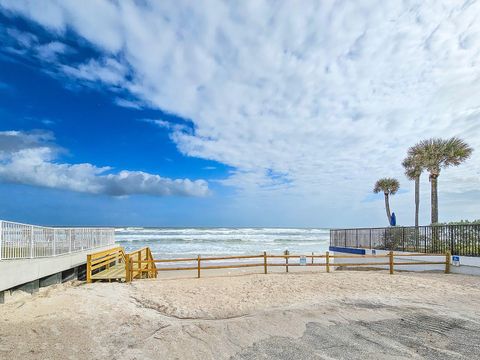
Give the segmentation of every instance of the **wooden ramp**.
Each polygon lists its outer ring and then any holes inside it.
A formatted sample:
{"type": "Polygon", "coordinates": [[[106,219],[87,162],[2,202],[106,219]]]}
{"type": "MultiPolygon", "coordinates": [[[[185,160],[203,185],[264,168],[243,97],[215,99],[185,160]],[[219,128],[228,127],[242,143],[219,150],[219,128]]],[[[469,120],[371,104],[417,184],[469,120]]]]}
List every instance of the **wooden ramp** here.
{"type": "Polygon", "coordinates": [[[91,275],[91,280],[125,280],[126,278],[126,273],[125,264],[117,264],[95,274],[91,275]]]}
{"type": "Polygon", "coordinates": [[[128,257],[121,246],[107,250],[87,255],[87,282],[89,283],[95,280],[120,280],[126,281],[126,265],[128,257]]]}
{"type": "Polygon", "coordinates": [[[151,278],[157,278],[157,270],[150,249],[147,247],[137,250],[129,254],[125,254],[123,247],[118,247],[107,250],[87,255],[87,283],[97,280],[113,280],[130,282],[132,279],[151,278]]]}

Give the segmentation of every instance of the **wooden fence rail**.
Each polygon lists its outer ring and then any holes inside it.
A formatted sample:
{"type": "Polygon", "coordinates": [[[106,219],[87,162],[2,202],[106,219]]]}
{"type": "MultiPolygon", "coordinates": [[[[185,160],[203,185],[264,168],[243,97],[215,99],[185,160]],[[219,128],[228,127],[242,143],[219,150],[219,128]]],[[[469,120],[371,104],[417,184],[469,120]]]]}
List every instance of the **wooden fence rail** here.
{"type": "Polygon", "coordinates": [[[223,269],[254,267],[263,267],[265,275],[268,273],[268,267],[284,267],[287,273],[290,266],[317,266],[326,268],[326,272],[330,272],[330,267],[381,266],[388,266],[390,274],[394,274],[394,266],[415,265],[445,265],[445,273],[450,273],[450,262],[451,256],[449,252],[442,254],[394,254],[391,250],[389,253],[380,255],[331,255],[328,251],[323,255],[290,255],[287,250],[283,255],[269,255],[265,252],[258,255],[244,255],[216,257],[202,257],[199,255],[195,258],[159,259],[154,259],[149,249],[146,256],[137,255],[129,257],[129,265],[127,271],[127,281],[142,277],[142,274],[147,274],[147,277],[157,277],[159,271],[169,271],[186,270],[197,271],[197,277],[200,278],[202,270],[223,269]],[[205,265],[208,261],[231,260],[238,260],[240,259],[257,259],[262,261],[251,263],[238,263],[215,265],[205,265]],[[395,262],[395,257],[402,257],[400,256],[409,257],[443,257],[443,261],[399,261],[395,262]],[[330,259],[365,259],[363,258],[380,259],[385,259],[385,261],[357,262],[354,261],[346,263],[332,263],[330,259]],[[175,262],[195,263],[189,266],[169,267],[158,267],[154,264],[177,263],[175,262]],[[306,261],[302,264],[288,262],[293,258],[299,258],[311,259],[310,263],[306,261]],[[285,259],[285,263],[276,263],[268,262],[268,259],[285,259]],[[315,263],[314,259],[325,259],[325,262],[319,262],[315,263]]]}

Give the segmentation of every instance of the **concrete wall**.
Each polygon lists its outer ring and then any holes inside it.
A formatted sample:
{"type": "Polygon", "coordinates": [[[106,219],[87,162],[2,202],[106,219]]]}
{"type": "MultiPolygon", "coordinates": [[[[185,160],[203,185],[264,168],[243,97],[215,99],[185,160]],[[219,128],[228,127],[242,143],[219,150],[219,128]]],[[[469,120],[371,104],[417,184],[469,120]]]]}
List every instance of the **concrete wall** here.
{"type": "Polygon", "coordinates": [[[52,257],[30,259],[10,260],[0,260],[0,291],[8,289],[39,279],[74,268],[86,263],[87,254],[109,249],[118,246],[114,244],[103,247],[52,257]]]}
{"type": "MultiPolygon", "coordinates": [[[[454,273],[472,275],[480,275],[480,257],[472,257],[460,256],[460,266],[454,266],[452,263],[450,267],[450,272],[454,273]]],[[[354,254],[349,253],[349,251],[340,251],[342,250],[337,248],[333,252],[334,254],[343,255],[351,255],[355,258],[342,258],[334,259],[334,263],[347,263],[388,262],[389,258],[363,258],[354,254]]],[[[395,265],[393,270],[422,271],[445,271],[445,265],[433,265],[407,265],[403,266],[399,265],[395,265]]],[[[422,256],[407,257],[409,256],[394,257],[394,263],[405,261],[413,262],[432,261],[434,262],[445,261],[445,256],[430,256],[426,255],[422,256]]],[[[386,255],[390,251],[365,249],[365,255],[371,255],[375,253],[378,255],[386,255]]],[[[370,267],[389,269],[389,266],[374,265],[370,267]]],[[[402,254],[408,254],[406,251],[402,254]]],[[[399,254],[403,252],[395,252],[399,254]]]]}

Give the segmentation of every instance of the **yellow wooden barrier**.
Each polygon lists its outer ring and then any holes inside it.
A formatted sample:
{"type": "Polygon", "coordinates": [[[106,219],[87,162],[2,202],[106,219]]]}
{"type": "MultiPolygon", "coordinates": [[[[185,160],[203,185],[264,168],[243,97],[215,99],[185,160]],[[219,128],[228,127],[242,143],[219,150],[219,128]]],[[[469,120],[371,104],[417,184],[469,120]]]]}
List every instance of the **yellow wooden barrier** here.
{"type": "Polygon", "coordinates": [[[445,255],[445,274],[449,274],[450,272],[450,266],[451,254],[448,250],[445,255]]]}
{"type": "Polygon", "coordinates": [[[145,273],[147,278],[157,278],[157,270],[151,251],[149,247],[145,247],[130,253],[127,256],[127,260],[126,271],[129,273],[126,277],[126,281],[129,282],[136,278],[143,278],[145,273]]]}
{"type": "Polygon", "coordinates": [[[326,270],[328,274],[330,271],[330,262],[329,251],[327,251],[326,254],[326,270]]]}
{"type": "Polygon", "coordinates": [[[288,272],[288,267],[293,266],[325,266],[328,273],[331,266],[341,267],[348,266],[372,266],[376,265],[389,266],[389,271],[393,274],[395,265],[419,265],[442,264],[447,264],[446,261],[437,262],[431,261],[403,262],[395,262],[394,259],[397,256],[446,256],[439,254],[395,254],[392,252],[382,255],[331,255],[327,251],[325,255],[305,255],[308,258],[326,258],[325,263],[315,263],[309,262],[305,265],[288,263],[289,258],[299,258],[305,256],[303,255],[290,255],[287,251],[282,255],[268,255],[264,253],[260,255],[245,255],[235,256],[213,257],[193,258],[167,259],[155,259],[148,261],[143,261],[143,263],[151,262],[154,263],[183,262],[197,261],[196,266],[186,266],[178,267],[158,268],[157,271],[193,270],[197,270],[197,277],[200,277],[201,270],[216,269],[223,269],[249,267],[258,267],[263,266],[264,273],[268,273],[268,266],[285,266],[286,272],[288,272]],[[256,258],[263,258],[262,262],[251,264],[205,265],[202,263],[212,260],[251,259],[256,258]],[[331,264],[330,259],[347,258],[353,259],[364,258],[378,259],[383,258],[389,259],[383,262],[368,262],[358,263],[353,261],[348,263],[331,264]],[[267,258],[285,258],[285,264],[277,263],[268,263],[267,258]]]}
{"type": "Polygon", "coordinates": [[[106,250],[90,254],[87,255],[86,277],[87,283],[91,283],[94,280],[103,280],[122,279],[126,277],[125,265],[126,261],[126,257],[122,247],[116,247],[111,249],[106,250]]]}
{"type": "Polygon", "coordinates": [[[263,253],[264,261],[264,273],[267,274],[267,256],[266,252],[263,253]]]}
{"type": "Polygon", "coordinates": [[[331,255],[328,251],[323,255],[306,255],[305,258],[311,258],[311,262],[304,264],[288,262],[290,258],[300,258],[304,255],[290,255],[287,250],[283,255],[269,255],[265,252],[260,255],[247,255],[204,257],[199,255],[195,258],[163,259],[154,259],[149,247],[145,247],[126,255],[121,247],[93,254],[89,254],[87,258],[87,282],[94,280],[96,275],[92,275],[95,270],[115,267],[120,263],[124,263],[125,273],[124,277],[127,282],[142,278],[156,278],[159,271],[197,270],[197,278],[201,278],[201,270],[258,267],[263,266],[263,273],[268,274],[268,266],[284,266],[287,273],[290,266],[325,266],[326,272],[330,272],[330,267],[381,266],[388,266],[390,275],[394,273],[394,266],[444,264],[446,273],[450,273],[450,253],[442,254],[395,254],[391,251],[386,254],[376,255],[331,255]],[[422,256],[426,257],[437,256],[445,257],[443,261],[417,261],[395,262],[396,256],[422,256]],[[233,260],[235,259],[264,259],[260,262],[214,265],[205,264],[206,262],[216,260],[233,260]],[[165,267],[157,268],[156,263],[197,262],[194,266],[165,267]],[[348,258],[353,260],[347,263],[331,263],[331,259],[343,259],[348,258]],[[357,262],[352,259],[366,259],[385,259],[385,261],[357,262]],[[285,259],[285,263],[268,263],[268,259],[285,259]],[[325,258],[325,262],[319,263],[314,262],[314,258],[325,258]]]}
{"type": "Polygon", "coordinates": [[[390,274],[393,274],[394,272],[394,264],[393,251],[390,251],[389,254],[389,270],[390,274]]]}
{"type": "Polygon", "coordinates": [[[198,260],[197,269],[198,267],[197,277],[200,278],[201,265],[200,260],[201,262],[200,257],[200,255],[198,255],[198,260]]]}

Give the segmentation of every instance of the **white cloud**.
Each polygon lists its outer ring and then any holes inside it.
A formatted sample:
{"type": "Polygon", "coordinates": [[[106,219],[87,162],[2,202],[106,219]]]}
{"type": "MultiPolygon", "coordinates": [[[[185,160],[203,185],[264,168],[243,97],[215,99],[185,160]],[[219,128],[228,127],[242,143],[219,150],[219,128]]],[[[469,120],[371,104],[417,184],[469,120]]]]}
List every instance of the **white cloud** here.
{"type": "Polygon", "coordinates": [[[66,53],[69,49],[65,44],[57,41],[53,41],[45,44],[39,45],[38,45],[36,49],[37,52],[39,57],[46,61],[53,61],[57,60],[58,55],[66,53]]]}
{"type": "Polygon", "coordinates": [[[151,123],[161,128],[171,129],[171,123],[167,121],[160,119],[141,119],[141,121],[151,123]]]}
{"type": "MultiPolygon", "coordinates": [[[[67,73],[88,81],[101,81],[108,86],[121,87],[144,103],[192,120],[195,129],[194,133],[172,128],[172,137],[183,154],[221,162],[236,169],[225,183],[239,187],[254,198],[261,191],[267,191],[275,196],[292,194],[315,206],[319,213],[330,214],[331,202],[344,204],[342,211],[363,200],[379,176],[396,176],[401,178],[403,186],[409,187],[400,164],[407,147],[426,137],[459,135],[477,149],[470,161],[457,169],[445,171],[440,180],[441,190],[462,191],[479,189],[480,153],[480,80],[479,75],[480,61],[480,2],[464,1],[324,1],[271,3],[257,0],[228,3],[216,1],[198,2],[50,2],[42,13],[35,1],[23,2],[0,0],[1,5],[58,32],[71,28],[104,53],[102,59],[91,59],[74,69],[64,68],[67,73]]],[[[409,204],[403,211],[411,211],[409,204]]]]}
{"type": "Polygon", "coordinates": [[[59,55],[75,52],[69,46],[59,41],[51,41],[43,42],[35,35],[29,32],[11,28],[0,28],[0,39],[3,44],[2,49],[4,51],[8,54],[20,56],[28,56],[39,59],[48,63],[54,63],[58,61],[59,55]]]}
{"type": "Polygon", "coordinates": [[[98,167],[89,163],[77,164],[68,164],[56,162],[59,150],[53,143],[54,139],[52,133],[39,131],[35,132],[5,131],[0,133],[0,182],[23,184],[97,194],[105,194],[115,196],[121,196],[137,194],[160,196],[176,195],[181,196],[205,196],[209,192],[207,182],[202,180],[176,179],[171,179],[139,171],[131,171],[123,170],[117,173],[111,173],[112,167],[98,167]]]}
{"type": "Polygon", "coordinates": [[[9,35],[10,37],[16,41],[16,43],[22,47],[27,48],[34,46],[38,43],[38,37],[33,34],[26,32],[20,31],[16,29],[10,29],[12,28],[8,29],[5,29],[5,33],[9,35]]]}
{"type": "Polygon", "coordinates": [[[185,124],[176,123],[169,121],[161,119],[151,119],[145,118],[147,119],[138,119],[141,121],[149,123],[154,125],[160,128],[166,129],[172,131],[173,134],[192,134],[192,130],[191,127],[190,127],[185,124]]]}
{"type": "Polygon", "coordinates": [[[116,98],[114,101],[117,105],[123,107],[133,109],[142,109],[143,105],[140,102],[136,101],[129,100],[121,98],[116,98]]]}
{"type": "Polygon", "coordinates": [[[109,51],[115,51],[120,48],[122,40],[121,30],[119,20],[117,17],[118,12],[114,4],[108,1],[85,0],[80,3],[75,0],[40,2],[33,0],[20,1],[12,0],[1,0],[0,5],[12,12],[19,12],[24,14],[33,20],[38,22],[58,34],[64,33],[69,27],[80,34],[84,38],[94,43],[103,49],[109,51]],[[101,20],[96,16],[101,14],[101,20]]]}
{"type": "Polygon", "coordinates": [[[75,77],[82,80],[94,82],[98,81],[113,86],[126,85],[125,77],[127,73],[126,67],[116,60],[111,58],[100,59],[100,61],[92,59],[86,63],[78,66],[62,65],[61,68],[65,74],[75,77]]]}
{"type": "Polygon", "coordinates": [[[0,159],[5,158],[13,153],[24,150],[44,146],[49,148],[53,151],[55,148],[53,144],[54,137],[51,132],[39,131],[24,132],[18,131],[2,131],[0,134],[0,159]]]}

